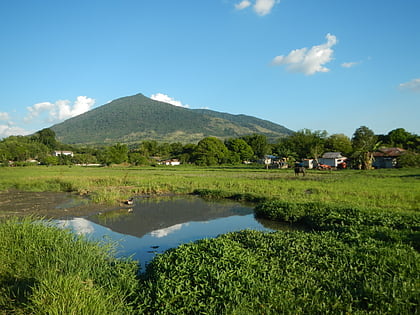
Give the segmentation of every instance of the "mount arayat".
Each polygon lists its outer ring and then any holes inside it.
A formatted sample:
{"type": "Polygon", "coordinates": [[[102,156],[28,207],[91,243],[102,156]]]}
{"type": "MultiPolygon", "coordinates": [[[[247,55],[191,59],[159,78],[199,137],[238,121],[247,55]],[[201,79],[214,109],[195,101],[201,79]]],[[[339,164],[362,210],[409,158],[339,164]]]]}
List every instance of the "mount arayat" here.
{"type": "Polygon", "coordinates": [[[56,134],[58,140],[64,143],[73,144],[98,145],[120,143],[136,143],[145,140],[153,140],[165,142],[195,143],[206,137],[213,136],[223,139],[248,135],[256,133],[266,135],[269,140],[277,139],[291,134],[293,131],[272,122],[245,115],[235,115],[203,109],[189,109],[150,99],[141,94],[120,98],[51,127],[56,134]]]}

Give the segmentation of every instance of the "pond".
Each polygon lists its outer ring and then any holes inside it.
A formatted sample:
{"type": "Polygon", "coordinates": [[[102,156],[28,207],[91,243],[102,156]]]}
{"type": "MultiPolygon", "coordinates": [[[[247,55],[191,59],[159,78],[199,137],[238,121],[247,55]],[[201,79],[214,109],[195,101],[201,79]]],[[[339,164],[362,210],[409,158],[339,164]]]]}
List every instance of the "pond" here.
{"type": "Polygon", "coordinates": [[[65,220],[57,220],[59,226],[70,228],[76,233],[86,235],[89,239],[118,241],[118,247],[117,256],[130,256],[139,261],[143,270],[148,262],[157,254],[185,243],[206,238],[212,238],[224,233],[246,229],[269,231],[280,229],[290,229],[287,225],[275,224],[271,221],[260,220],[255,218],[253,212],[253,207],[230,201],[207,201],[195,196],[170,196],[166,197],[146,198],[136,198],[132,206],[126,206],[113,210],[101,212],[87,217],[77,217],[65,220]]]}

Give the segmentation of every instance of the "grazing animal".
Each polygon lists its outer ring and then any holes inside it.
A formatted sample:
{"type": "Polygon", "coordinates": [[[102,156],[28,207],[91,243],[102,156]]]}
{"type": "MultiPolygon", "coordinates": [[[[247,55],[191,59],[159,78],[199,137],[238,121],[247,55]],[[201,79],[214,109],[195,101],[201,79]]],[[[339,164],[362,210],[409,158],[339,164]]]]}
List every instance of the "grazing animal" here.
{"type": "Polygon", "coordinates": [[[303,176],[305,176],[305,167],[299,166],[295,166],[294,170],[295,174],[295,176],[299,176],[299,173],[302,173],[303,176]]]}

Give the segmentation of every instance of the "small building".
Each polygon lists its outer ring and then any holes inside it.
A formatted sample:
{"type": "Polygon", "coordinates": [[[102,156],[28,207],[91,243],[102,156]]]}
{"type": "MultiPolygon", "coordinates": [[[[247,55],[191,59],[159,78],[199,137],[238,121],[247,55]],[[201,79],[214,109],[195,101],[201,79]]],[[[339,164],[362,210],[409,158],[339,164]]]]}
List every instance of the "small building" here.
{"type": "Polygon", "coordinates": [[[317,164],[316,160],[312,159],[304,159],[302,162],[302,166],[308,169],[312,169],[317,167],[318,163],[317,164]]]}
{"type": "Polygon", "coordinates": [[[265,155],[263,159],[261,159],[258,161],[260,164],[269,165],[274,164],[274,160],[275,162],[278,158],[277,156],[271,155],[265,155]]]}
{"type": "Polygon", "coordinates": [[[71,151],[54,151],[53,154],[53,156],[69,156],[73,157],[73,152],[71,151]]]}
{"type": "Polygon", "coordinates": [[[319,164],[327,165],[333,167],[339,167],[340,163],[342,167],[344,165],[345,165],[347,159],[348,158],[341,155],[341,152],[327,152],[323,154],[323,155],[319,160],[319,164]]]}
{"type": "Polygon", "coordinates": [[[403,154],[404,154],[406,150],[401,148],[393,147],[395,148],[384,148],[380,149],[376,152],[373,153],[374,159],[372,166],[376,168],[393,168],[397,166],[397,162],[399,157],[403,154]]]}
{"type": "Polygon", "coordinates": [[[181,164],[181,162],[177,159],[169,159],[167,160],[163,160],[158,163],[161,165],[165,165],[176,166],[181,164]]]}

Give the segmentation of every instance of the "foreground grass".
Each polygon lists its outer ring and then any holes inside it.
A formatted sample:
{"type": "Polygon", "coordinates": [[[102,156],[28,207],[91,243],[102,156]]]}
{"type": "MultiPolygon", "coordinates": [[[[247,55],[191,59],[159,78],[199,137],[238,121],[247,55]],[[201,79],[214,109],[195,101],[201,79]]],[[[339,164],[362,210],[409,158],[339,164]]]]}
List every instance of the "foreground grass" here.
{"type": "Polygon", "coordinates": [[[0,314],[125,314],[132,313],[132,303],[138,283],[136,279],[137,265],[134,261],[114,258],[111,245],[100,245],[96,243],[89,242],[75,235],[32,219],[28,218],[17,220],[12,218],[0,223],[0,314]]]}
{"type": "Polygon", "coordinates": [[[244,231],[224,235],[212,240],[203,240],[196,243],[183,245],[176,249],[156,258],[149,267],[144,283],[146,289],[140,292],[140,312],[148,314],[418,314],[420,299],[419,279],[420,265],[420,255],[409,246],[379,242],[368,238],[355,240],[353,236],[328,232],[316,233],[290,232],[264,233],[256,231],[244,231]]]}
{"type": "Polygon", "coordinates": [[[243,196],[274,199],[292,202],[321,202],[325,204],[352,206],[363,208],[396,211],[420,211],[420,169],[412,169],[357,171],[353,170],[330,172],[312,171],[305,177],[295,177],[291,170],[270,170],[246,168],[153,167],[145,168],[124,168],[120,167],[102,168],[62,167],[26,167],[22,168],[0,168],[0,191],[13,188],[28,191],[70,191],[87,195],[96,203],[116,203],[121,200],[137,194],[188,193],[203,190],[220,191],[225,196],[243,196]]]}

